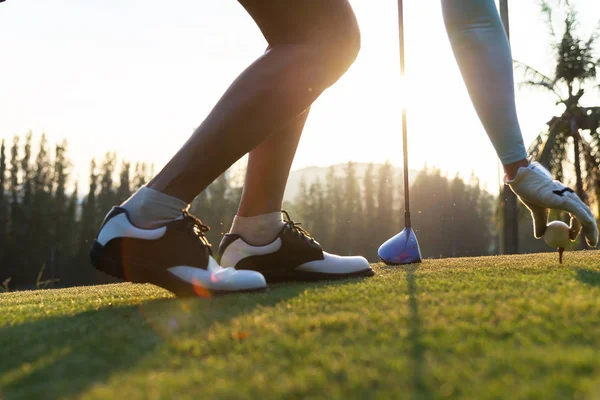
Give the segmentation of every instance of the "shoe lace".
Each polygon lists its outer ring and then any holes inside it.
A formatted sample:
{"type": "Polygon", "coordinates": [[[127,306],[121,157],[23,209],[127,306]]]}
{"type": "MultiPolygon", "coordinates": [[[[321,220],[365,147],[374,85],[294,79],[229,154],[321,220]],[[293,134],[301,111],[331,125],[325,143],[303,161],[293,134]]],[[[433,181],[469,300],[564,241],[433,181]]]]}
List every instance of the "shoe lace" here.
{"type": "Polygon", "coordinates": [[[310,234],[310,233],[300,226],[302,224],[301,223],[293,221],[290,217],[287,211],[283,210],[282,209],[282,213],[285,215],[284,221],[287,226],[293,231],[308,239],[312,242],[313,242],[314,244],[315,240],[310,234]]]}
{"type": "Polygon", "coordinates": [[[192,235],[199,239],[204,245],[210,248],[211,245],[205,235],[205,233],[209,231],[210,227],[202,223],[200,219],[194,216],[187,211],[183,211],[183,216],[185,221],[187,221],[187,226],[192,235]]]}

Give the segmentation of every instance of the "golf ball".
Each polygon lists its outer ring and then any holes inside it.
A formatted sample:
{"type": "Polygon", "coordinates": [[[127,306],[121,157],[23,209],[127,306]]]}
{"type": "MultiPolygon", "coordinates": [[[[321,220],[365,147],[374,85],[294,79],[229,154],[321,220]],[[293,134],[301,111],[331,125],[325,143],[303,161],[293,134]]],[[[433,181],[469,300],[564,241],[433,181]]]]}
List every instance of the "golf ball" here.
{"type": "Polygon", "coordinates": [[[547,224],[546,230],[543,236],[544,241],[550,246],[557,249],[564,248],[569,244],[569,227],[565,222],[556,220],[551,222],[547,224]]]}

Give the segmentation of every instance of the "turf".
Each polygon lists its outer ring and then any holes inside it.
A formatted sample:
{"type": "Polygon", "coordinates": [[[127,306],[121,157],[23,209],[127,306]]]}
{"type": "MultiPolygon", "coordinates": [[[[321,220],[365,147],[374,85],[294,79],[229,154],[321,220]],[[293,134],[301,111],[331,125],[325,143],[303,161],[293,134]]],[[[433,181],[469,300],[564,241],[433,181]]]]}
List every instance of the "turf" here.
{"type": "Polygon", "coordinates": [[[376,277],[323,283],[275,285],[266,293],[224,296],[219,298],[175,299],[169,293],[149,285],[121,284],[0,294],[0,399],[82,398],[87,399],[222,399],[339,399],[425,399],[448,398],[492,399],[600,399],[600,251],[567,252],[564,264],[560,265],[555,254],[428,260],[418,266],[394,267],[376,265],[376,277]]]}

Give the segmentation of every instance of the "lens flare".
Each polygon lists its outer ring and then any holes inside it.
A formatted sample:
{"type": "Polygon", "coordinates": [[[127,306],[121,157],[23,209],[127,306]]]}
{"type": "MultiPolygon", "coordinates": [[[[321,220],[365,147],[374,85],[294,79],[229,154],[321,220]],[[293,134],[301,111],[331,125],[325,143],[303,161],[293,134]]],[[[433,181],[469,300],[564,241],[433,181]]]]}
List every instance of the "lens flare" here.
{"type": "MultiPolygon", "coordinates": [[[[197,295],[202,298],[208,298],[212,297],[210,291],[202,285],[200,281],[195,279],[194,278],[193,283],[194,290],[197,295]]],[[[212,278],[211,276],[211,280],[212,282],[212,278]]]]}

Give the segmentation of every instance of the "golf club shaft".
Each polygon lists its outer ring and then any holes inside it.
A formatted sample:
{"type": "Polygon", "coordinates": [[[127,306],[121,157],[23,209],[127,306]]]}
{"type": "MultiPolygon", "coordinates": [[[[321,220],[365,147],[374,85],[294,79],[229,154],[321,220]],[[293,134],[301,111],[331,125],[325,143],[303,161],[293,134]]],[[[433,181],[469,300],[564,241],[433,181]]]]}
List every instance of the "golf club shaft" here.
{"type": "MultiPolygon", "coordinates": [[[[407,132],[406,101],[406,95],[402,108],[402,125],[403,147],[403,158],[404,164],[403,168],[404,180],[405,214],[405,228],[411,228],[411,222],[409,204],[409,193],[408,170],[407,132]]],[[[401,78],[404,78],[405,74],[404,34],[403,13],[403,0],[398,0],[398,16],[400,63],[400,70],[401,78]]]]}

